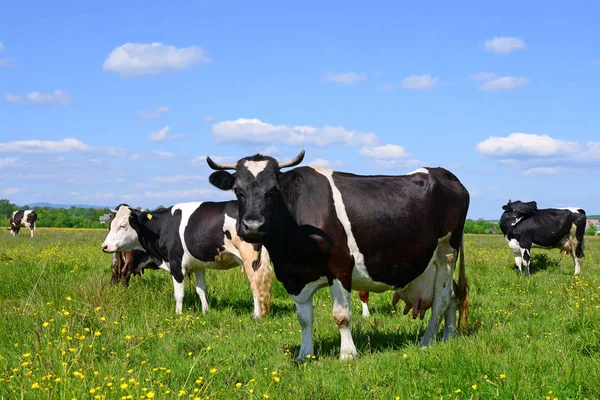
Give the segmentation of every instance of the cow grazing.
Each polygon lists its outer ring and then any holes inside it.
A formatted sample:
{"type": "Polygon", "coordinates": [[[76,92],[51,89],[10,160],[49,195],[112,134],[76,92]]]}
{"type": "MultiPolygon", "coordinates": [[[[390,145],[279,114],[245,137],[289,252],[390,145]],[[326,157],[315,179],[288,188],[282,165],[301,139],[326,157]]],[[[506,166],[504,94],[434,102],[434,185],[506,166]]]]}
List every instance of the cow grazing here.
{"type": "Polygon", "coordinates": [[[102,246],[102,251],[111,253],[119,251],[142,250],[161,262],[159,267],[170,272],[172,276],[177,314],[182,312],[184,292],[184,276],[189,272],[193,272],[196,279],[196,290],[201,302],[203,314],[209,309],[206,295],[205,268],[223,270],[241,265],[249,278],[254,299],[254,317],[259,318],[269,313],[272,281],[272,271],[268,252],[261,246],[245,242],[236,234],[236,226],[238,207],[235,201],[228,202],[203,202],[183,203],[151,212],[138,211],[124,204],[111,211],[115,214],[110,224],[109,232],[102,246]]]}
{"type": "Polygon", "coordinates": [[[239,208],[238,235],[250,242],[263,244],[268,250],[274,265],[275,275],[295,301],[302,337],[298,360],[303,360],[313,352],[313,295],[316,290],[329,286],[333,302],[333,317],[341,336],[340,359],[352,359],[357,353],[351,334],[351,290],[378,292],[396,290],[414,315],[423,314],[428,308],[432,308],[431,319],[421,342],[424,347],[435,337],[441,318],[445,317],[444,340],[455,334],[457,305],[460,309],[459,325],[466,318],[467,284],[462,250],[458,285],[454,285],[453,277],[457,256],[462,245],[464,224],[469,203],[469,193],[453,174],[443,168],[422,168],[405,176],[362,176],[313,167],[299,167],[283,173],[279,170],[300,164],[304,156],[303,150],[294,160],[283,162],[260,154],[240,159],[236,164],[218,164],[207,157],[208,166],[218,171],[211,174],[209,181],[219,189],[235,191],[239,208]],[[236,170],[232,175],[227,169],[236,170]]]}
{"type": "Polygon", "coordinates": [[[12,237],[18,235],[21,227],[25,227],[29,228],[31,238],[33,238],[36,226],[37,216],[36,212],[33,210],[19,210],[12,213],[10,217],[10,228],[6,229],[11,230],[12,237]]]}
{"type": "Polygon", "coordinates": [[[144,251],[138,250],[130,250],[132,251],[118,252],[113,253],[112,261],[111,262],[112,270],[111,283],[114,284],[122,283],[123,285],[128,286],[131,275],[141,275],[145,269],[159,269],[159,265],[163,263],[160,259],[156,259],[144,251]]]}
{"type": "Polygon", "coordinates": [[[515,262],[520,273],[522,273],[522,266],[525,265],[525,276],[530,276],[530,251],[532,247],[551,249],[558,248],[567,253],[571,253],[575,266],[574,274],[578,276],[580,272],[582,259],[584,255],[584,237],[586,222],[586,214],[584,210],[579,208],[543,209],[538,209],[535,201],[527,202],[517,201],[513,202],[509,200],[507,204],[502,207],[504,211],[500,220],[500,227],[515,257],[515,262]]]}

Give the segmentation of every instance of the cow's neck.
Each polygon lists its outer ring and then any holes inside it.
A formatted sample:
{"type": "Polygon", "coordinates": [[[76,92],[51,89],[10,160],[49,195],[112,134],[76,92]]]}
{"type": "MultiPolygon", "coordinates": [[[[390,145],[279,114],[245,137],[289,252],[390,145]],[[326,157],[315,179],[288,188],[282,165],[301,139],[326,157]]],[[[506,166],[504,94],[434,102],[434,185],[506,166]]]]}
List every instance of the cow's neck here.
{"type": "Polygon", "coordinates": [[[505,234],[510,232],[514,230],[518,224],[524,220],[527,216],[519,216],[510,212],[507,216],[506,213],[502,215],[500,222],[500,228],[505,234]]]}
{"type": "Polygon", "coordinates": [[[147,252],[156,258],[164,259],[159,246],[159,240],[161,233],[163,223],[161,221],[161,216],[156,213],[152,213],[152,219],[148,219],[144,218],[143,221],[140,221],[136,230],[140,243],[145,250],[147,252]]]}

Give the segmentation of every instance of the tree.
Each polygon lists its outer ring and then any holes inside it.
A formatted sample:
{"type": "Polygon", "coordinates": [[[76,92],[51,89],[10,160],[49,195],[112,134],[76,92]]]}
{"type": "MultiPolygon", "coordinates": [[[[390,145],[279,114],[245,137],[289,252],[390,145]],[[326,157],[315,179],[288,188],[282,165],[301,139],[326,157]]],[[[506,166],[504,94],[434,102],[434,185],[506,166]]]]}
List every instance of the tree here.
{"type": "Polygon", "coordinates": [[[585,235],[589,235],[591,236],[596,235],[597,231],[596,225],[592,224],[590,224],[586,230],[585,233],[585,235]]]}

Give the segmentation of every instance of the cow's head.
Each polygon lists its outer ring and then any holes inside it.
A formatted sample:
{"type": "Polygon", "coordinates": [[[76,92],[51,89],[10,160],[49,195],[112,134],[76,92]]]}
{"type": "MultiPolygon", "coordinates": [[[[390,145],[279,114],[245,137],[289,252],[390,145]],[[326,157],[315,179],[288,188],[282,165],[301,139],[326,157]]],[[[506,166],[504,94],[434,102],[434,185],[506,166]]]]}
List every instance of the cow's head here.
{"type": "Polygon", "coordinates": [[[512,202],[510,199],[507,204],[501,207],[506,212],[511,213],[515,213],[519,217],[524,217],[529,216],[533,214],[537,211],[537,203],[534,201],[526,202],[518,201],[512,202]]]}
{"type": "Polygon", "coordinates": [[[238,200],[239,216],[237,228],[239,236],[249,243],[259,243],[263,240],[265,235],[270,229],[271,221],[277,201],[281,199],[280,184],[280,169],[298,165],[304,159],[304,149],[292,160],[279,162],[274,158],[258,154],[253,156],[243,158],[234,164],[217,164],[207,156],[207,164],[217,172],[212,173],[209,179],[211,184],[222,190],[233,190],[238,200]],[[227,169],[236,170],[233,174],[226,171],[227,169]]]}
{"type": "Polygon", "coordinates": [[[117,251],[142,250],[138,235],[139,218],[141,217],[141,213],[124,204],[118,206],[116,210],[111,210],[111,217],[109,221],[109,232],[102,246],[102,251],[109,253],[113,253],[117,251]]]}

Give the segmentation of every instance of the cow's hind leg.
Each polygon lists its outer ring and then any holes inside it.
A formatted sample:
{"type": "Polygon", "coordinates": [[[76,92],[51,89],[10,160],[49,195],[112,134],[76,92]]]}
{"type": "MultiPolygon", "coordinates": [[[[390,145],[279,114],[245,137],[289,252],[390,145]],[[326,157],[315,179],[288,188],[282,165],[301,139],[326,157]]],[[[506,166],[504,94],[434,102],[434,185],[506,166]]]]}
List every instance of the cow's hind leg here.
{"type": "Polygon", "coordinates": [[[333,317],[335,322],[339,329],[341,338],[340,355],[341,360],[353,359],[357,353],[351,334],[351,292],[345,289],[340,281],[336,279],[334,279],[330,289],[333,301],[333,317]]]}
{"type": "Polygon", "coordinates": [[[206,287],[205,272],[205,268],[199,268],[194,271],[196,282],[196,291],[201,301],[202,313],[205,313],[208,309],[208,303],[206,295],[207,288],[206,287]]]}
{"type": "MultiPolygon", "coordinates": [[[[436,335],[441,318],[446,312],[452,299],[453,288],[453,276],[457,252],[447,243],[439,243],[433,262],[435,263],[436,269],[432,310],[427,329],[421,341],[421,346],[426,347],[429,343],[436,335]]],[[[451,329],[455,330],[456,318],[455,316],[452,329],[448,324],[448,336],[451,329]]],[[[453,311],[456,312],[456,307],[453,311]]]]}
{"type": "Polygon", "coordinates": [[[531,262],[530,249],[528,248],[523,248],[522,247],[521,252],[523,263],[525,267],[525,277],[529,277],[530,275],[530,260],[531,262]]]}

